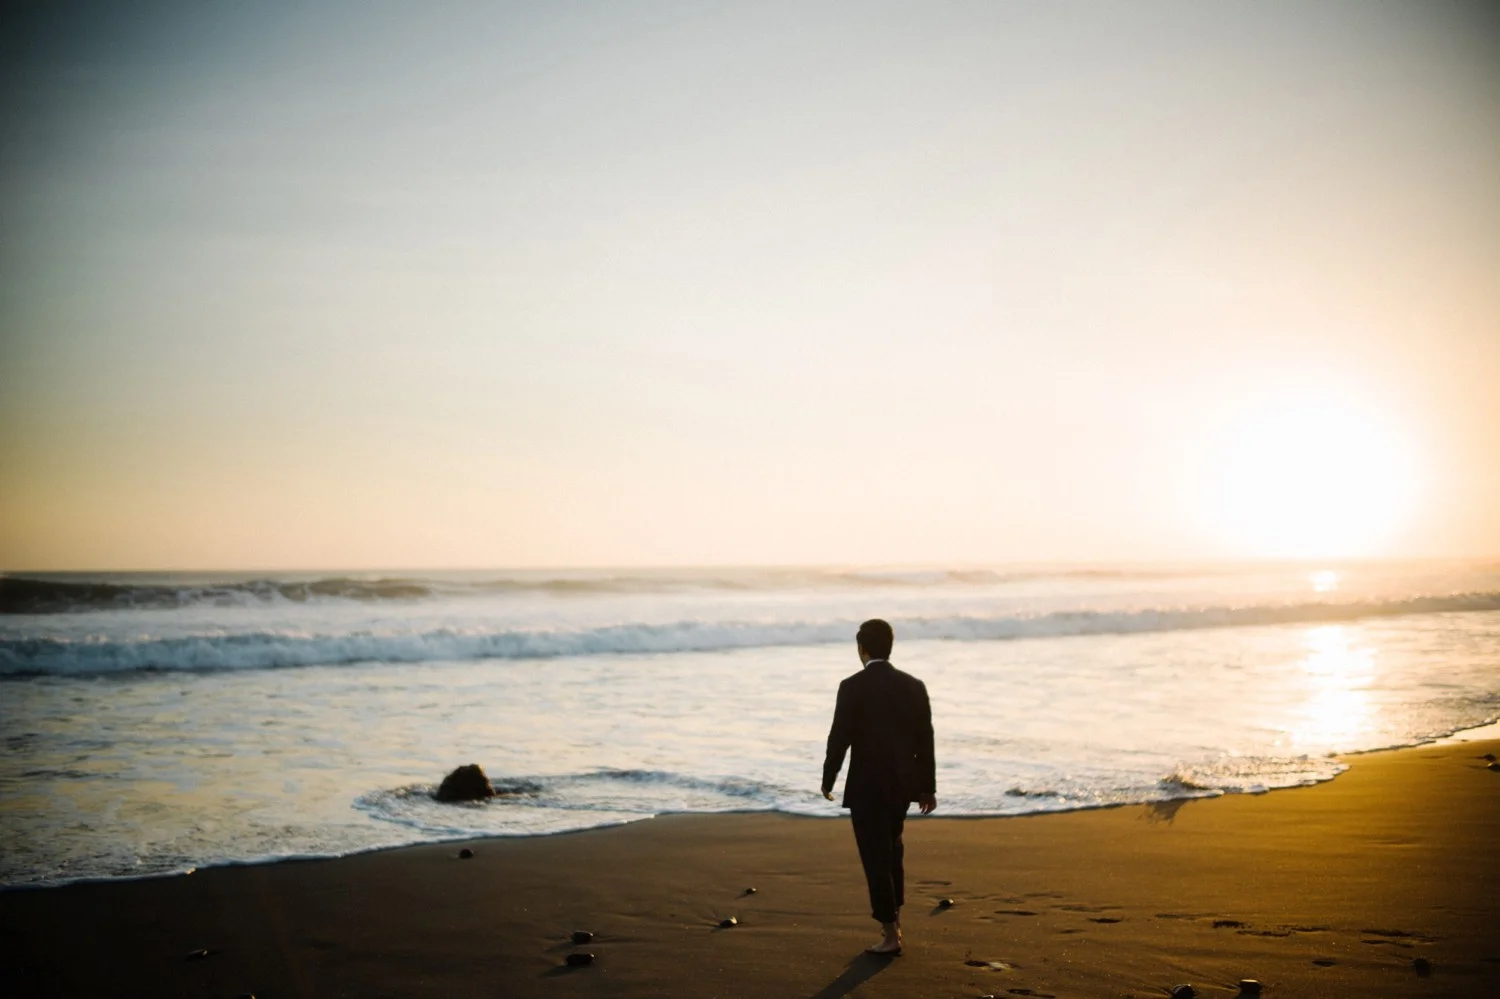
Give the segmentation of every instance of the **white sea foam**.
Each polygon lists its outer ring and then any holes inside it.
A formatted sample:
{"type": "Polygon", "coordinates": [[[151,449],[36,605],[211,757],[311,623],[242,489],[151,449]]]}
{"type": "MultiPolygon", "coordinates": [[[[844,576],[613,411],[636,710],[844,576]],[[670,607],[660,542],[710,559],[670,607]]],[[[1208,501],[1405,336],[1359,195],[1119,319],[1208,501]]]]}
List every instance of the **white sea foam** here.
{"type": "MultiPolygon", "coordinates": [[[[619,624],[571,630],[484,630],[480,628],[311,635],[285,631],[256,631],[115,639],[93,634],[0,639],[0,674],[47,674],[70,675],[147,670],[231,670],[362,663],[527,659],[585,655],[698,652],[847,642],[859,622],[856,618],[816,621],[685,620],[659,624],[619,624]]],[[[1021,638],[1142,633],[1273,624],[1356,621],[1364,618],[1454,612],[1500,610],[1500,592],[1480,592],[1379,601],[1315,601],[1239,606],[1156,608],[1115,612],[1075,610],[1023,615],[892,618],[904,638],[988,642],[1021,638]]]]}

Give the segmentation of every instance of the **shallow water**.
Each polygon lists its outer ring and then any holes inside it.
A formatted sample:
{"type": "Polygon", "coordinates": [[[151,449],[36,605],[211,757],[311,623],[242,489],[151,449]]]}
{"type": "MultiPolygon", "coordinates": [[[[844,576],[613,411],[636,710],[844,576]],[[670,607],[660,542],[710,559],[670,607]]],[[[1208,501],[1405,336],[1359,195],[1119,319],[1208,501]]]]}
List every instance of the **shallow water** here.
{"type": "Polygon", "coordinates": [[[896,663],[926,680],[935,710],[940,814],[1011,814],[1291,786],[1332,777],[1340,767],[1328,754],[1419,742],[1500,718],[1500,573],[1494,565],[1443,565],[1007,571],[706,570],[689,573],[451,574],[420,579],[254,580],[242,577],[90,577],[1,586],[0,681],[0,882],[13,885],[170,872],[208,864],[327,854],[478,834],[537,834],[616,823],[672,811],[776,810],[811,815],[839,814],[816,790],[837,681],[857,668],[851,637],[861,618],[881,613],[897,625],[896,663]],[[446,770],[470,761],[523,790],[479,805],[438,805],[429,794],[446,770]]]}

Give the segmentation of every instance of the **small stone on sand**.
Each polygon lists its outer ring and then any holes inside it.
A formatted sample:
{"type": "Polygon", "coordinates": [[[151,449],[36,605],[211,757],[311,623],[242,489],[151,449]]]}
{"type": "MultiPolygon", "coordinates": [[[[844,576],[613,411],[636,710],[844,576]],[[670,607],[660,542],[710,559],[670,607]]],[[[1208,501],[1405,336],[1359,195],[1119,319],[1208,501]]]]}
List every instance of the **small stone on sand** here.
{"type": "Polygon", "coordinates": [[[1196,995],[1196,991],[1191,984],[1180,984],[1172,987],[1169,994],[1174,999],[1193,999],[1196,995]]]}
{"type": "Polygon", "coordinates": [[[1238,986],[1241,994],[1249,996],[1257,995],[1261,994],[1262,986],[1258,980],[1248,979],[1239,981],[1238,986]]]}
{"type": "Polygon", "coordinates": [[[743,894],[747,896],[756,894],[758,890],[754,887],[748,887],[744,889],[743,894]]]}
{"type": "Polygon", "coordinates": [[[474,857],[474,853],[472,849],[468,848],[464,848],[459,851],[458,856],[461,859],[470,859],[474,857]]]}
{"type": "Polygon", "coordinates": [[[567,955],[566,960],[567,967],[582,967],[590,965],[594,962],[594,954],[587,952],[575,952],[567,955]]]}
{"type": "Polygon", "coordinates": [[[1430,961],[1423,957],[1415,957],[1412,962],[1412,966],[1415,972],[1420,976],[1426,976],[1430,974],[1432,970],[1432,966],[1430,961]]]}
{"type": "Polygon", "coordinates": [[[572,932],[571,939],[574,944],[586,944],[592,941],[594,934],[589,931],[576,930],[572,932]]]}
{"type": "Polygon", "coordinates": [[[1481,758],[1494,763],[1497,759],[1496,755],[1492,753],[1485,753],[1481,758]]]}
{"type": "Polygon", "coordinates": [[[1487,769],[1492,771],[1500,772],[1500,762],[1492,762],[1487,765],[1487,769]]]}
{"type": "Polygon", "coordinates": [[[946,898],[946,897],[939,900],[937,904],[940,909],[946,909],[950,908],[956,904],[952,898],[946,898]]]}
{"type": "Polygon", "coordinates": [[[200,948],[189,952],[185,956],[185,960],[200,960],[210,956],[210,951],[204,948],[200,948]]]}
{"type": "Polygon", "coordinates": [[[731,928],[738,925],[738,921],[736,917],[731,916],[720,921],[718,925],[721,928],[731,928]]]}

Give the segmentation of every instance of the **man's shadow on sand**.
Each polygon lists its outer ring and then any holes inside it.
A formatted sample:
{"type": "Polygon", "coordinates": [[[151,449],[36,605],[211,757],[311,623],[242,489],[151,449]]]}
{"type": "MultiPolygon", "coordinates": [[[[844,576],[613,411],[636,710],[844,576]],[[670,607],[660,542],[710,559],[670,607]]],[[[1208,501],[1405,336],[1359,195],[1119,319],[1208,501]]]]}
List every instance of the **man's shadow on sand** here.
{"type": "Polygon", "coordinates": [[[891,957],[862,952],[854,958],[837,978],[815,994],[809,999],[841,999],[857,987],[888,967],[892,961],[891,957]]]}

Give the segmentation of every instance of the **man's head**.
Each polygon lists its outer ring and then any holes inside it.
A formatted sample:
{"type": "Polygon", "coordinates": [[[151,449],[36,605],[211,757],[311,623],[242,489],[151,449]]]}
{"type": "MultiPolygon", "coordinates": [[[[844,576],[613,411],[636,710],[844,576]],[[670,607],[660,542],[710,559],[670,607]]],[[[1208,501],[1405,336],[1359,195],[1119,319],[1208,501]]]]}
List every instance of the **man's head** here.
{"type": "Polygon", "coordinates": [[[893,629],[886,621],[879,619],[872,619],[864,622],[857,633],[856,641],[863,660],[887,660],[891,654],[894,638],[893,629]]]}

